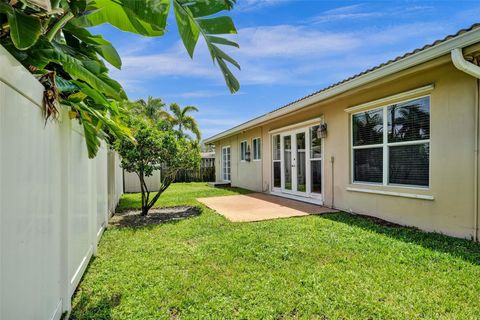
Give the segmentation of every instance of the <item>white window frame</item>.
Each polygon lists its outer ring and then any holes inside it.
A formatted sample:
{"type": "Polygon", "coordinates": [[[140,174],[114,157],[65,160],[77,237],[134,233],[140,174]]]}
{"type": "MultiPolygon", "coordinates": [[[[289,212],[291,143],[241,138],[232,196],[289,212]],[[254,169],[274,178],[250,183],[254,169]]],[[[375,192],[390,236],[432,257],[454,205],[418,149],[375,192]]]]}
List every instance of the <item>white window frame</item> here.
{"type": "Polygon", "coordinates": [[[253,161],[260,161],[262,160],[261,149],[261,137],[256,137],[252,139],[252,140],[253,158],[252,156],[253,161]],[[255,140],[257,140],[256,146],[255,144],[255,140]],[[259,150],[256,150],[257,149],[259,150]]]}
{"type": "Polygon", "coordinates": [[[239,153],[240,157],[240,161],[242,162],[246,162],[246,157],[248,145],[247,140],[242,140],[240,143],[239,147],[240,147],[239,153]],[[245,144],[245,147],[242,151],[242,145],[245,144]]]}
{"type": "Polygon", "coordinates": [[[366,108],[350,114],[350,169],[351,183],[355,185],[366,185],[390,187],[414,189],[429,190],[431,185],[431,116],[432,112],[431,103],[431,95],[422,95],[399,101],[392,102],[371,108],[366,108]],[[423,98],[428,97],[429,101],[430,138],[421,140],[388,143],[388,107],[394,104],[399,104],[423,98]],[[389,156],[389,147],[394,146],[417,145],[425,144],[429,143],[429,177],[428,186],[411,185],[403,184],[397,184],[389,183],[389,165],[390,161],[389,156]],[[353,145],[353,116],[359,114],[374,110],[383,110],[383,143],[379,144],[356,146],[353,145]],[[374,148],[382,148],[383,152],[383,178],[381,183],[358,181],[354,181],[354,150],[359,149],[372,149],[374,148]]]}

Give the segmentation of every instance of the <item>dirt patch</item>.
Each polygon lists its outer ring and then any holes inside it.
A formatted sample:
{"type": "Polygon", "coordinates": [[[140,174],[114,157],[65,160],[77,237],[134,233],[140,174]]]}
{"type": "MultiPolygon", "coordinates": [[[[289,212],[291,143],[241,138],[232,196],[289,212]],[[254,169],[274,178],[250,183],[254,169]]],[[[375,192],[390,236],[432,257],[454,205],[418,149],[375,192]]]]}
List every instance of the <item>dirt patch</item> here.
{"type": "Polygon", "coordinates": [[[187,206],[178,206],[172,207],[151,209],[146,217],[139,214],[142,212],[138,210],[125,211],[120,213],[116,213],[109,221],[110,226],[117,227],[140,227],[164,223],[166,222],[185,219],[194,216],[199,216],[201,212],[200,208],[187,206]]]}

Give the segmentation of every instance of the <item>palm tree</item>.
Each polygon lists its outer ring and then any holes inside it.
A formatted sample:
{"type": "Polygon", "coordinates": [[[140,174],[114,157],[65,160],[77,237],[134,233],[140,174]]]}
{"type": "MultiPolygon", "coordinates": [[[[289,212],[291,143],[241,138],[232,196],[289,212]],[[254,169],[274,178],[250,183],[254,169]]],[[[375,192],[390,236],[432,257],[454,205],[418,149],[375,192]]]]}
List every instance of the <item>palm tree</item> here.
{"type": "Polygon", "coordinates": [[[170,106],[172,121],[173,126],[178,126],[178,130],[179,134],[186,136],[183,130],[185,129],[195,134],[197,140],[201,140],[201,134],[198,125],[197,121],[191,116],[187,114],[194,111],[198,113],[198,108],[191,106],[187,106],[182,109],[177,103],[172,103],[170,106]]]}
{"type": "Polygon", "coordinates": [[[170,115],[164,108],[166,105],[164,101],[160,98],[156,98],[149,96],[146,101],[144,99],[140,99],[130,104],[130,110],[135,113],[143,115],[150,120],[155,123],[162,119],[169,119],[170,115]]]}

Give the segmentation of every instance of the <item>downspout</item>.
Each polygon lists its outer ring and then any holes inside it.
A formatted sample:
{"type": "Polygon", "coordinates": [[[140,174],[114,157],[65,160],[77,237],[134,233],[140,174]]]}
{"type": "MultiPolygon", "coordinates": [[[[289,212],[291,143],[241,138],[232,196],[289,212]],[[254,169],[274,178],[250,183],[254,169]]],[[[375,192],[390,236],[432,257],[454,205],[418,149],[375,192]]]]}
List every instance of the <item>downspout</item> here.
{"type": "Polygon", "coordinates": [[[474,142],[474,229],[473,240],[478,242],[479,220],[478,190],[479,182],[478,157],[479,150],[478,146],[479,126],[479,115],[480,103],[479,98],[480,92],[480,67],[470,62],[466,61],[461,48],[456,48],[451,51],[452,62],[457,69],[466,73],[476,78],[476,87],[474,119],[474,135],[475,133],[474,142]]]}

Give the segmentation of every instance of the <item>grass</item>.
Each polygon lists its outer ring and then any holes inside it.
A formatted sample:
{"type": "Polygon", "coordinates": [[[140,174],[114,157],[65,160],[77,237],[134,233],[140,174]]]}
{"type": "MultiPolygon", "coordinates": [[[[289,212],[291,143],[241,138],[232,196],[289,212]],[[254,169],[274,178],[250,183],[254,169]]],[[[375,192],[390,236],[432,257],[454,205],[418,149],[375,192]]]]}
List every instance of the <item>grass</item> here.
{"type": "MultiPolygon", "coordinates": [[[[478,319],[480,314],[480,245],[466,240],[456,239],[441,235],[424,233],[414,229],[381,225],[364,218],[343,213],[251,223],[232,223],[196,201],[197,197],[234,194],[245,190],[214,189],[198,184],[174,184],[160,199],[160,206],[195,205],[203,209],[202,215],[185,220],[140,228],[114,228],[106,231],[101,241],[98,255],[91,263],[73,300],[73,319],[270,319],[478,319]]],[[[139,206],[139,195],[123,195],[119,208],[123,210],[139,206]]]]}

